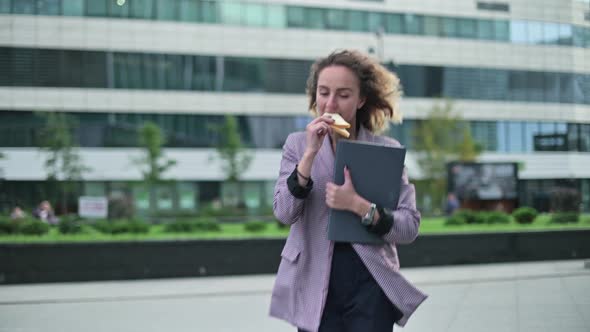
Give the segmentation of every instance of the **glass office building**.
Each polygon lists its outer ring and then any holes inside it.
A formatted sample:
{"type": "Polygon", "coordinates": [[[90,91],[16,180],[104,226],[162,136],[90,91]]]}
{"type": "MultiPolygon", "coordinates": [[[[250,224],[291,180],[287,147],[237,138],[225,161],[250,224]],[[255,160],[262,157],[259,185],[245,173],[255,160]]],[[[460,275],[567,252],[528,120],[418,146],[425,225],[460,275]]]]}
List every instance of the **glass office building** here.
{"type": "MultiPolygon", "coordinates": [[[[336,49],[352,48],[370,52],[399,75],[404,89],[403,124],[391,127],[388,133],[409,148],[408,164],[410,177],[418,181],[423,179],[413,149],[413,129],[441,97],[453,99],[456,110],[468,121],[474,137],[484,149],[481,161],[511,161],[520,163],[520,205],[538,205],[552,188],[571,185],[582,192],[584,210],[590,211],[590,109],[590,5],[588,0],[543,1],[535,0],[490,1],[462,0],[297,0],[0,0],[0,151],[5,156],[0,161],[0,202],[5,208],[18,203],[29,207],[47,196],[42,133],[44,112],[67,112],[74,121],[72,136],[88,169],[76,186],[78,194],[132,198],[140,211],[155,203],[157,210],[196,212],[215,201],[225,204],[243,203],[253,214],[270,209],[272,193],[285,137],[291,132],[304,129],[309,120],[304,86],[312,61],[336,49]],[[137,130],[146,121],[156,122],[166,134],[166,155],[178,162],[165,176],[176,181],[156,187],[155,199],[149,200],[141,183],[141,172],[130,160],[139,155],[137,130]],[[226,113],[236,115],[243,139],[253,157],[251,165],[243,174],[242,197],[233,197],[232,184],[226,184],[214,147],[220,140],[214,126],[222,123],[226,113]]],[[[418,193],[420,205],[428,199],[418,193]]]]}

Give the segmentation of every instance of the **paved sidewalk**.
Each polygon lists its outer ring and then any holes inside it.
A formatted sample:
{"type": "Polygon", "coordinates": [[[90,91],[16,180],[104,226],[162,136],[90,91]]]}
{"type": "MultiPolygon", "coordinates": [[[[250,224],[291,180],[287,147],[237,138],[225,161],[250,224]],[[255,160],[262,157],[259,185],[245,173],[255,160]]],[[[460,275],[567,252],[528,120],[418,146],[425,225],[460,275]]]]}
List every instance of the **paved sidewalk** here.
{"type": "MultiPolygon", "coordinates": [[[[290,325],[267,316],[270,293],[274,275],[174,279],[0,286],[0,332],[22,332],[45,331],[67,332],[82,331],[89,332],[208,331],[266,331],[270,332],[297,331],[290,325]]],[[[584,267],[584,260],[562,261],[458,266],[402,269],[402,273],[430,296],[403,329],[396,327],[395,331],[420,332],[447,331],[541,332],[545,331],[590,332],[590,269],[584,267]]]]}

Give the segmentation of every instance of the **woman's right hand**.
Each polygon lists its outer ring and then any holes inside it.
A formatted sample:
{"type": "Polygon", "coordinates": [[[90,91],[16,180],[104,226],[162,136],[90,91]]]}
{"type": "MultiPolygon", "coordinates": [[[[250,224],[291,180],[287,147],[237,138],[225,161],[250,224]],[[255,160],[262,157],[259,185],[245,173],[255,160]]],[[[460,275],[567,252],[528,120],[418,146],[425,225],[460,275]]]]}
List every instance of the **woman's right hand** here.
{"type": "Polygon", "coordinates": [[[330,125],[334,123],[334,120],[328,117],[320,116],[310,122],[306,127],[306,151],[307,153],[315,156],[320,149],[322,145],[324,138],[327,134],[331,132],[331,128],[330,125]]]}

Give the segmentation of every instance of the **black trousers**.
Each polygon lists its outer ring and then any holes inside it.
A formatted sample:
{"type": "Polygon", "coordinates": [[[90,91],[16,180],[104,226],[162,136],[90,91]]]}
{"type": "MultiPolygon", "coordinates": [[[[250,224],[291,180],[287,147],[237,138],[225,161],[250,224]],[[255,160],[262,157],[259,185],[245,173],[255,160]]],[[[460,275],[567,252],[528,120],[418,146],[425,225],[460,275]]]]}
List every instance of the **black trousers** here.
{"type": "Polygon", "coordinates": [[[336,243],[332,261],[328,293],[326,303],[322,317],[319,332],[392,332],[394,323],[404,315],[390,302],[363,263],[350,244],[346,243],[336,243]]]}

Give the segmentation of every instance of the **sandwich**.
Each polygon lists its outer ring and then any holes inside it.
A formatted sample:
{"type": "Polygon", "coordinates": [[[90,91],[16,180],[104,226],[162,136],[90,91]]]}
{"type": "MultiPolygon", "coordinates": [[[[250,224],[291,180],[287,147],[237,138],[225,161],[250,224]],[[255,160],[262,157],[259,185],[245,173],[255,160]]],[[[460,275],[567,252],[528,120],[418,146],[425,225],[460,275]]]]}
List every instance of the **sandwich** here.
{"type": "Polygon", "coordinates": [[[347,138],[350,136],[350,133],[345,129],[350,128],[350,124],[342,118],[339,114],[335,113],[324,113],[323,116],[325,116],[329,117],[334,120],[334,123],[330,126],[335,132],[344,137],[347,138]]]}

